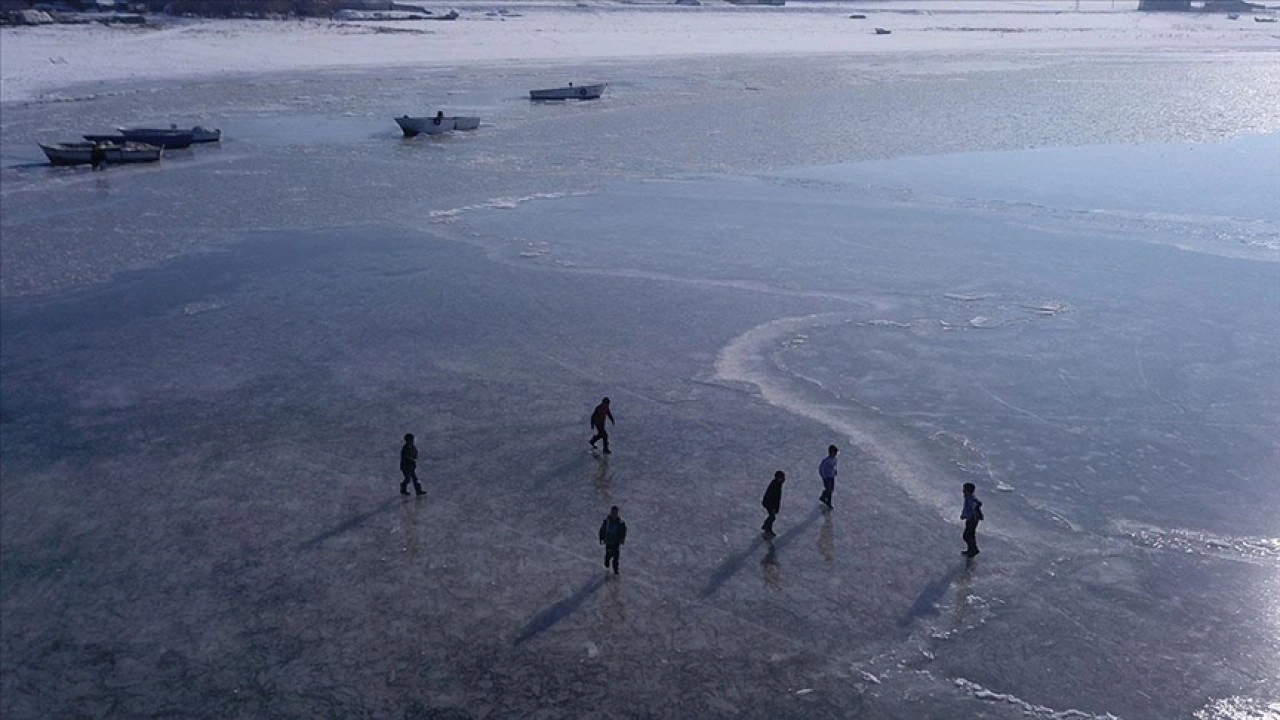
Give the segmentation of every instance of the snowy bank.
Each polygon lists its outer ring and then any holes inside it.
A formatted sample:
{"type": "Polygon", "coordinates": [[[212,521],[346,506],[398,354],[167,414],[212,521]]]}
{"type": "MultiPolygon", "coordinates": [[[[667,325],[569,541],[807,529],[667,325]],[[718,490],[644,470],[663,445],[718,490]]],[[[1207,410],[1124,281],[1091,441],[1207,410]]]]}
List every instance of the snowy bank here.
{"type": "Polygon", "coordinates": [[[1074,0],[988,1],[902,0],[889,3],[819,3],[773,8],[744,8],[712,3],[697,7],[627,4],[542,4],[519,7],[519,13],[498,14],[492,4],[455,4],[463,16],[454,23],[385,24],[313,20],[267,21],[158,19],[159,27],[55,26],[0,28],[0,101],[33,99],[75,83],[333,68],[591,60],[744,54],[753,55],[921,53],[968,53],[1010,51],[1120,52],[1210,50],[1272,50],[1280,48],[1277,25],[1232,21],[1221,15],[1132,12],[1135,2],[1084,2],[1077,13],[1074,0]],[[893,35],[875,35],[874,26],[892,28],[893,35]],[[864,20],[850,19],[853,11],[869,16],[864,20]]]}

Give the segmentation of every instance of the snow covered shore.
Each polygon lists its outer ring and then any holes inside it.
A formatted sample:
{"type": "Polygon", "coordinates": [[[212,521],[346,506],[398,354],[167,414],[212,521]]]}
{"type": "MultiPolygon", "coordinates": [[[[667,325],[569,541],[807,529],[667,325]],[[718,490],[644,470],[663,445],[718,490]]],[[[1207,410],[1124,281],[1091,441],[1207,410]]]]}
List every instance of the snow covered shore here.
{"type": "Polygon", "coordinates": [[[53,26],[0,29],[0,101],[31,100],[76,83],[138,79],[157,79],[326,68],[495,63],[723,55],[862,54],[932,52],[949,54],[1010,51],[1080,52],[1280,50],[1277,25],[1231,20],[1221,15],[1133,13],[1133,0],[1031,0],[1027,1],[901,0],[889,3],[817,3],[774,8],[740,8],[717,3],[694,7],[605,3],[513,5],[500,15],[496,4],[457,4],[463,16],[457,22],[349,23],[320,20],[239,21],[159,19],[160,27],[53,26]],[[892,29],[892,35],[874,35],[876,26],[892,29]],[[850,19],[853,13],[867,14],[867,19],[850,19]]]}

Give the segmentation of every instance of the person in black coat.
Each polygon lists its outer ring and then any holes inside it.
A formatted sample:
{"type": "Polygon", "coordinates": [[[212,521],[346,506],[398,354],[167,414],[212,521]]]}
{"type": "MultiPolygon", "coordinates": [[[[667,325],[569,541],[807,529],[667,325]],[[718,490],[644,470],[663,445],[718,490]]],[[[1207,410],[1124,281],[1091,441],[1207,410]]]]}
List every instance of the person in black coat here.
{"type": "Polygon", "coordinates": [[[601,525],[599,532],[599,542],[606,547],[604,562],[605,567],[609,569],[611,562],[614,573],[618,575],[619,569],[618,565],[620,546],[625,542],[627,531],[626,525],[619,515],[619,510],[618,506],[612,506],[610,512],[601,525]]]}
{"type": "Polygon", "coordinates": [[[610,401],[609,397],[604,397],[599,405],[593,410],[590,421],[592,429],[595,433],[589,442],[594,452],[597,441],[603,440],[603,450],[604,454],[610,454],[608,434],[605,425],[606,419],[611,423],[615,422],[610,410],[610,401]]]}
{"type": "Polygon", "coordinates": [[[94,143],[90,154],[92,169],[96,171],[105,169],[107,164],[107,151],[105,143],[99,141],[94,143]]]}
{"type": "Polygon", "coordinates": [[[403,479],[400,485],[400,494],[408,495],[407,487],[411,480],[417,495],[425,494],[416,475],[416,464],[418,453],[413,434],[405,434],[400,457],[400,468],[403,475],[403,479]]]}
{"type": "Polygon", "coordinates": [[[784,472],[779,470],[775,473],[774,477],[768,486],[762,500],[762,504],[768,515],[762,527],[763,532],[770,537],[775,536],[773,525],[780,508],[782,488],[786,478],[784,472]]]}

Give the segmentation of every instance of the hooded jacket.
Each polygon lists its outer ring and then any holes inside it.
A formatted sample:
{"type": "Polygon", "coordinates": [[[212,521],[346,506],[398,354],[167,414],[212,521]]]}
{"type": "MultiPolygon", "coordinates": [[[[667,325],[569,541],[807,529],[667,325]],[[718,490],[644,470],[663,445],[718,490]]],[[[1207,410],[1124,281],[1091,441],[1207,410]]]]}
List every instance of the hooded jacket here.
{"type": "Polygon", "coordinates": [[[762,499],[762,506],[770,512],[775,514],[779,511],[783,484],[786,479],[774,478],[769,484],[762,499]]]}
{"type": "Polygon", "coordinates": [[[599,540],[610,545],[620,545],[624,543],[626,538],[627,530],[625,522],[619,517],[610,515],[605,518],[599,530],[599,540]]]}

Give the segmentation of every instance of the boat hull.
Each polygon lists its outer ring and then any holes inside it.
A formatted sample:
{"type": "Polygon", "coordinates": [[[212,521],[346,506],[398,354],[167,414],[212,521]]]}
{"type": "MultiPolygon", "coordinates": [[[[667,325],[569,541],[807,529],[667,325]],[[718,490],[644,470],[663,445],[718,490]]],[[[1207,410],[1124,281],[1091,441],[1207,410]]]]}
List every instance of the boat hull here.
{"type": "Polygon", "coordinates": [[[205,143],[220,142],[221,134],[221,130],[216,128],[210,129],[200,126],[196,126],[192,128],[193,143],[205,143]]]}
{"type": "MultiPolygon", "coordinates": [[[[92,164],[92,153],[95,143],[90,142],[39,144],[52,165],[67,166],[92,164]]],[[[162,149],[157,146],[131,142],[122,144],[109,144],[106,148],[106,164],[120,164],[154,162],[160,159],[162,149]]]]}
{"type": "MultiPolygon", "coordinates": [[[[168,128],[116,128],[126,139],[133,140],[139,136],[156,136],[175,133],[186,133],[186,130],[179,130],[176,126],[168,128]]],[[[197,125],[190,130],[192,144],[202,143],[219,142],[221,135],[220,129],[211,129],[197,125]]]]}
{"type": "Polygon", "coordinates": [[[165,149],[182,149],[190,146],[193,141],[193,135],[191,131],[154,131],[148,132],[133,130],[126,130],[117,135],[83,135],[83,139],[93,142],[105,142],[117,144],[128,142],[152,145],[165,149]]]}
{"type": "Polygon", "coordinates": [[[435,116],[421,117],[405,116],[394,118],[406,137],[412,137],[422,134],[432,135],[444,133],[455,129],[455,119],[451,117],[439,117],[435,116]]]}
{"type": "Polygon", "coordinates": [[[605,88],[605,83],[598,84],[536,90],[531,90],[529,94],[532,101],[553,101],[574,99],[587,100],[600,98],[605,88]]]}

